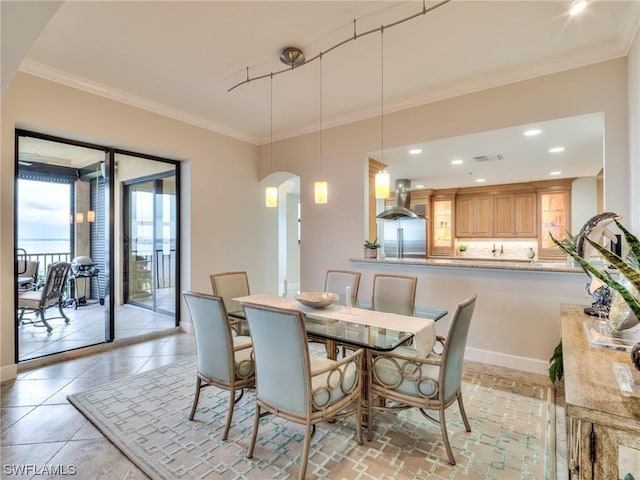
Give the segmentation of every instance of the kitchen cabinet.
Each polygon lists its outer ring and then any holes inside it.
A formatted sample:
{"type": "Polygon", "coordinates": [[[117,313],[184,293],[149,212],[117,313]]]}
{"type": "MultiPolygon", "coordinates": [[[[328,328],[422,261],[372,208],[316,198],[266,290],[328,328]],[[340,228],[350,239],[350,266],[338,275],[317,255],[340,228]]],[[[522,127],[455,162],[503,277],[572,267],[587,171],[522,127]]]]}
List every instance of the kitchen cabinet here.
{"type": "Polygon", "coordinates": [[[565,410],[567,429],[567,457],[570,479],[593,480],[625,479],[630,472],[638,479],[638,460],[640,456],[640,403],[637,398],[622,396],[614,372],[614,364],[621,364],[629,368],[636,384],[640,373],[632,368],[629,352],[596,347],[589,343],[583,323],[594,319],[583,314],[583,306],[571,305],[561,305],[561,314],[565,399],[565,410]]]}
{"type": "Polygon", "coordinates": [[[494,222],[493,233],[494,237],[535,238],[537,234],[536,211],[536,196],[535,192],[523,192],[519,193],[499,194],[494,196],[494,222]]]}
{"type": "Polygon", "coordinates": [[[453,233],[454,219],[454,194],[438,195],[433,197],[432,204],[432,223],[431,254],[435,256],[440,255],[450,256],[454,254],[454,237],[453,233]]]}
{"type": "Polygon", "coordinates": [[[554,244],[550,237],[551,233],[556,239],[562,239],[567,237],[567,233],[571,228],[571,221],[570,217],[571,209],[571,194],[570,190],[558,189],[549,191],[539,191],[538,194],[539,223],[538,227],[539,231],[538,236],[538,255],[540,259],[550,259],[565,258],[566,255],[554,244]]]}
{"type": "Polygon", "coordinates": [[[493,237],[493,195],[458,195],[455,204],[455,230],[456,236],[461,238],[470,237],[493,237]]]}

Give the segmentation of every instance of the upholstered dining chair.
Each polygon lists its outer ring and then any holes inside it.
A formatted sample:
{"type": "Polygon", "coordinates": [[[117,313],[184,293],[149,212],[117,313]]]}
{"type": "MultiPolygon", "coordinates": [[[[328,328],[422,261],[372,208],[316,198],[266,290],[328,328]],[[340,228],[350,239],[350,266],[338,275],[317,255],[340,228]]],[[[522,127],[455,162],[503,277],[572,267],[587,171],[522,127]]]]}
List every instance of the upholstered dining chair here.
{"type": "Polygon", "coordinates": [[[405,307],[410,310],[415,306],[415,295],[416,291],[417,277],[401,275],[383,274],[374,274],[373,282],[372,299],[374,306],[381,303],[405,307]]]}
{"type": "Polygon", "coordinates": [[[65,314],[63,310],[63,296],[69,275],[71,266],[69,262],[57,262],[49,265],[43,286],[38,290],[30,290],[19,292],[17,302],[17,306],[19,312],[18,322],[22,324],[32,324],[39,327],[46,327],[47,332],[51,332],[52,328],[45,315],[46,309],[57,305],[60,315],[59,317],[50,317],[49,320],[53,318],[64,318],[67,325],[70,320],[65,314]],[[32,311],[36,314],[33,320],[28,320],[23,318],[26,311],[32,311]]]}
{"type": "Polygon", "coordinates": [[[324,291],[336,293],[341,296],[346,295],[346,287],[350,287],[352,300],[357,299],[361,275],[361,273],[359,272],[343,270],[334,270],[330,269],[326,271],[324,291]]]}
{"type": "Polygon", "coordinates": [[[253,429],[247,455],[250,459],[253,455],[262,410],[282,417],[290,421],[305,425],[305,434],[299,479],[305,479],[311,439],[316,423],[356,413],[355,425],[357,440],[362,445],[361,424],[361,371],[364,352],[362,348],[349,356],[337,361],[309,354],[305,325],[301,313],[297,311],[245,304],[244,309],[252,335],[256,368],[256,406],[253,429]],[[355,403],[355,409],[350,407],[355,403]]]}
{"type": "Polygon", "coordinates": [[[18,272],[17,283],[19,288],[23,290],[34,289],[38,282],[39,261],[29,260],[18,260],[18,272]]]}
{"type": "Polygon", "coordinates": [[[238,335],[249,335],[248,327],[246,321],[243,319],[242,306],[232,298],[237,297],[250,295],[248,276],[245,271],[233,271],[229,272],[214,273],[210,275],[213,294],[222,298],[230,321],[234,321],[240,319],[240,322],[234,322],[234,329],[238,335]]]}
{"type": "Polygon", "coordinates": [[[233,336],[231,332],[232,326],[228,320],[223,301],[220,297],[213,296],[208,294],[185,291],[183,294],[193,323],[196,346],[197,367],[196,388],[192,408],[188,419],[193,420],[199,399],[201,388],[212,385],[229,391],[229,404],[226,422],[221,439],[226,441],[232,420],[234,407],[242,397],[245,389],[253,387],[255,380],[255,367],[252,355],[252,343],[250,337],[242,336],[233,336]]]}
{"type": "Polygon", "coordinates": [[[418,357],[414,348],[402,346],[390,352],[377,352],[369,351],[367,356],[369,392],[367,401],[368,415],[368,440],[372,440],[373,424],[373,409],[390,410],[417,407],[424,417],[440,425],[444,443],[450,464],[455,465],[455,459],[450,444],[446,427],[445,410],[453,403],[457,401],[467,433],[472,431],[463,406],[461,386],[463,371],[464,352],[470,323],[476,303],[476,294],[456,306],[449,329],[447,337],[437,336],[436,345],[440,344],[439,353],[435,353],[436,347],[428,357],[418,357]],[[388,407],[384,402],[373,403],[375,395],[378,399],[391,400],[395,403],[388,407]],[[437,410],[439,419],[432,418],[425,410],[437,410]]]}

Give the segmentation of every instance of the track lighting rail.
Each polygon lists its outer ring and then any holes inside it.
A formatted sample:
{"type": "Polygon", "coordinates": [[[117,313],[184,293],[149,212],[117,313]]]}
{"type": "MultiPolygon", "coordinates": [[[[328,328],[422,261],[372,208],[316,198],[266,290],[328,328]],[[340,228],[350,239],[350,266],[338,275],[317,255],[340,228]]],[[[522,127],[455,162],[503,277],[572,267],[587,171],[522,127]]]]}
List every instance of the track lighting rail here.
{"type": "Polygon", "coordinates": [[[356,24],[358,20],[353,19],[353,36],[349,37],[319,53],[298,66],[293,65],[281,70],[253,77],[249,76],[249,67],[246,67],[246,79],[230,87],[227,91],[230,92],[240,86],[258,80],[272,77],[292,70],[308,64],[318,59],[322,56],[348,43],[357,39],[401,24],[430,12],[450,2],[452,0],[444,0],[428,8],[426,6],[426,0],[423,0],[423,4],[422,9],[418,12],[389,24],[378,27],[361,33],[357,33],[356,24]]]}

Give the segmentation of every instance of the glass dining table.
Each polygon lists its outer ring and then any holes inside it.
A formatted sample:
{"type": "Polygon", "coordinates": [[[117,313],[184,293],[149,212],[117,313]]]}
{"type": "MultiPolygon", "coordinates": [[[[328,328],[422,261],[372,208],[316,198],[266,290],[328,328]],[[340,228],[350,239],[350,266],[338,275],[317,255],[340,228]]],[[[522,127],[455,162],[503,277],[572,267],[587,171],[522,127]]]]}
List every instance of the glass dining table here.
{"type": "MultiPolygon", "coordinates": [[[[408,329],[395,328],[367,323],[361,318],[369,318],[366,312],[390,313],[397,322],[393,325],[401,324],[402,317],[411,317],[411,321],[422,319],[436,321],[448,314],[447,310],[422,307],[412,307],[386,302],[373,302],[361,299],[354,301],[352,306],[346,306],[346,297],[342,296],[327,308],[315,309],[303,306],[292,297],[283,297],[266,294],[256,294],[233,299],[241,303],[249,303],[297,310],[302,312],[308,336],[326,341],[327,356],[335,360],[338,343],[353,348],[363,348],[378,351],[390,351],[411,340],[415,334],[408,329]]],[[[230,316],[240,319],[244,318],[244,311],[229,312],[230,316]]],[[[376,314],[380,318],[385,316],[376,314]]]]}

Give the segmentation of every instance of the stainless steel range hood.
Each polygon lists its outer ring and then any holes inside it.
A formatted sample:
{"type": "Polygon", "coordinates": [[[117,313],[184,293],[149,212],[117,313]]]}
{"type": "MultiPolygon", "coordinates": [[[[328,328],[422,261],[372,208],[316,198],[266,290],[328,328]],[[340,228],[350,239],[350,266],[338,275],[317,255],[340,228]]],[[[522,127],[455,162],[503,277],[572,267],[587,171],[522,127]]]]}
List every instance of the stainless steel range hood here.
{"type": "Polygon", "coordinates": [[[407,179],[397,179],[395,185],[395,205],[392,207],[377,215],[377,219],[391,220],[395,220],[399,218],[425,218],[410,210],[409,208],[411,197],[410,187],[411,181],[407,179]]]}

